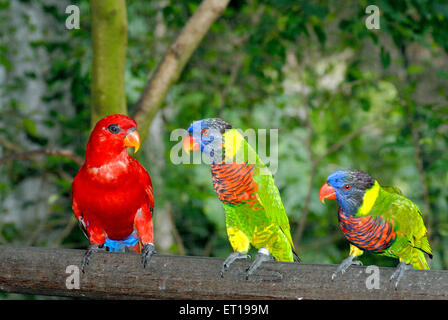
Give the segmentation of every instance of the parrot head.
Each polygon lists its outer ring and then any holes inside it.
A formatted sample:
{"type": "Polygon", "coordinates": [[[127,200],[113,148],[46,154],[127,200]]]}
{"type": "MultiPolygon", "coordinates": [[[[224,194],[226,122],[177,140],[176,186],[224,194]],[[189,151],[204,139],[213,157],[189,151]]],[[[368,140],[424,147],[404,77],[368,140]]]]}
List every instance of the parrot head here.
{"type": "Polygon", "coordinates": [[[189,133],[184,137],[183,144],[184,150],[188,153],[194,150],[199,150],[213,158],[217,157],[218,153],[222,150],[223,140],[222,136],[226,130],[232,129],[232,126],[227,122],[218,118],[209,118],[207,119],[199,120],[192,123],[187,132],[189,133]]]}
{"type": "Polygon", "coordinates": [[[134,147],[134,152],[137,152],[140,146],[140,137],[137,131],[137,123],[131,118],[127,116],[119,114],[114,114],[105,117],[98,121],[91,134],[87,147],[86,158],[91,155],[95,158],[99,158],[106,161],[115,157],[125,151],[127,147],[134,147]]]}
{"type": "Polygon", "coordinates": [[[334,172],[328,176],[326,183],[323,184],[319,192],[319,197],[322,203],[324,203],[324,199],[330,199],[338,201],[343,211],[348,214],[355,214],[363,202],[364,194],[375,184],[375,180],[368,174],[359,170],[347,169],[345,170],[339,170],[334,172]]]}

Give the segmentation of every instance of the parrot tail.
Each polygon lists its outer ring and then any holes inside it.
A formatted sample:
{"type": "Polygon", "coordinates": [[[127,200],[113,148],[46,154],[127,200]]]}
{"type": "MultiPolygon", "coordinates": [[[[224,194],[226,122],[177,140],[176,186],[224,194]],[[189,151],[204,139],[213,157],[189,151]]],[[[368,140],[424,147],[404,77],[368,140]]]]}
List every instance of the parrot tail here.
{"type": "Polygon", "coordinates": [[[422,269],[426,270],[430,269],[425,255],[426,253],[432,260],[432,251],[427,238],[425,235],[415,239],[413,246],[409,246],[406,254],[408,263],[411,263],[415,269],[422,269]]]}
{"type": "Polygon", "coordinates": [[[425,236],[421,238],[420,238],[418,242],[415,246],[416,248],[429,255],[432,260],[432,250],[429,244],[428,240],[426,236],[425,236]]]}
{"type": "Polygon", "coordinates": [[[430,269],[425,256],[424,252],[416,248],[418,250],[413,250],[412,258],[411,259],[411,263],[415,269],[421,269],[428,270],[430,269]]]}
{"type": "Polygon", "coordinates": [[[292,250],[294,258],[295,261],[300,263],[302,262],[300,258],[296,252],[295,252],[293,248],[292,250]]]}
{"type": "Polygon", "coordinates": [[[412,263],[415,268],[422,269],[429,269],[429,268],[425,255],[426,253],[432,260],[432,251],[427,238],[428,237],[424,236],[419,239],[415,244],[412,256],[412,263]]]}

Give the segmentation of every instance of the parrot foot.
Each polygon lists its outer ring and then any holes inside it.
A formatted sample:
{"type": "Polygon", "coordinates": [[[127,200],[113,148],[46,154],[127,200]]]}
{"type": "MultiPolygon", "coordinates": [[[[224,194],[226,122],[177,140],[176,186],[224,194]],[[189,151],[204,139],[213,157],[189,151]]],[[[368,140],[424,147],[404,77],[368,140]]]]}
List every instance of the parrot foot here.
{"type": "Polygon", "coordinates": [[[145,243],[142,252],[142,256],[141,260],[143,264],[144,268],[146,268],[147,263],[150,261],[151,257],[155,254],[157,254],[157,252],[155,249],[154,245],[151,243],[145,243]]]}
{"type": "Polygon", "coordinates": [[[351,255],[348,258],[344,259],[340,265],[338,266],[336,270],[332,275],[331,279],[334,280],[336,277],[338,273],[344,274],[351,265],[362,265],[362,262],[358,260],[357,261],[353,261],[353,259],[356,257],[351,255]]]}
{"type": "Polygon", "coordinates": [[[104,244],[98,245],[100,244],[92,244],[84,255],[81,267],[82,273],[85,273],[85,266],[89,264],[90,259],[93,253],[97,252],[101,250],[105,250],[104,244]]]}
{"type": "Polygon", "coordinates": [[[268,250],[264,248],[261,248],[258,252],[255,261],[247,268],[246,279],[247,281],[249,277],[255,270],[257,270],[260,265],[264,262],[267,261],[271,261],[275,259],[270,255],[268,250]]]}
{"type": "Polygon", "coordinates": [[[395,290],[397,290],[398,285],[406,270],[409,270],[413,268],[412,265],[409,265],[407,264],[403,261],[401,261],[395,271],[390,278],[390,282],[391,281],[395,278],[397,278],[395,284],[395,290]]]}
{"type": "Polygon", "coordinates": [[[235,251],[228,256],[223,263],[220,273],[220,274],[222,278],[224,277],[224,273],[235,260],[239,259],[243,259],[252,258],[245,252],[235,251]]]}

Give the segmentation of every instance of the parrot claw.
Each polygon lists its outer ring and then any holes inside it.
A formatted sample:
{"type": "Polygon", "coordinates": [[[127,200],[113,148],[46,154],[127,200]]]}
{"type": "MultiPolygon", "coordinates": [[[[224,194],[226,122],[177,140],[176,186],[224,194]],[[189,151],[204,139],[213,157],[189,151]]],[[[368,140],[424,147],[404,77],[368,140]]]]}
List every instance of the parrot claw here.
{"type": "Polygon", "coordinates": [[[246,276],[246,280],[248,280],[249,276],[256,270],[257,270],[260,265],[264,262],[267,261],[271,261],[275,259],[268,253],[270,252],[265,249],[264,250],[268,252],[266,254],[264,251],[260,251],[258,252],[255,260],[246,270],[247,271],[246,276]]]}
{"type": "Polygon", "coordinates": [[[412,265],[409,265],[407,264],[403,261],[401,261],[395,271],[390,278],[389,282],[390,280],[391,282],[394,278],[398,278],[397,279],[395,283],[395,290],[397,290],[398,285],[406,270],[409,270],[413,268],[412,265]]]}
{"type": "Polygon", "coordinates": [[[89,246],[89,248],[84,255],[81,267],[82,273],[85,273],[85,266],[88,265],[92,254],[99,251],[101,249],[105,249],[103,244],[101,245],[95,244],[93,244],[89,246]]]}
{"type": "Polygon", "coordinates": [[[220,273],[220,275],[223,279],[224,275],[224,273],[229,267],[236,259],[246,259],[251,258],[251,256],[245,252],[235,251],[228,256],[223,263],[220,273]]]}
{"type": "Polygon", "coordinates": [[[146,243],[143,248],[141,260],[143,264],[143,267],[146,268],[147,263],[150,261],[151,257],[155,254],[157,254],[157,252],[155,249],[154,245],[151,243],[146,243]]]}
{"type": "Polygon", "coordinates": [[[338,273],[344,274],[351,265],[362,265],[362,262],[358,260],[354,261],[352,260],[356,257],[351,255],[350,256],[342,261],[342,263],[338,266],[336,270],[332,275],[331,279],[334,280],[336,277],[338,273]]]}

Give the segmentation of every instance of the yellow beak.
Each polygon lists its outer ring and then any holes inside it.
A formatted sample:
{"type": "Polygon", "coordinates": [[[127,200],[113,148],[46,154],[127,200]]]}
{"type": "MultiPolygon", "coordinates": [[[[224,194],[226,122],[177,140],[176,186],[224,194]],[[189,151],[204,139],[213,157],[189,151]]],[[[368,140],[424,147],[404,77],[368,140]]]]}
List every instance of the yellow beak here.
{"type": "Polygon", "coordinates": [[[137,132],[135,128],[131,128],[127,133],[124,139],[124,145],[127,147],[134,147],[134,151],[135,153],[139,150],[141,141],[140,142],[140,137],[138,132],[137,132]]]}

